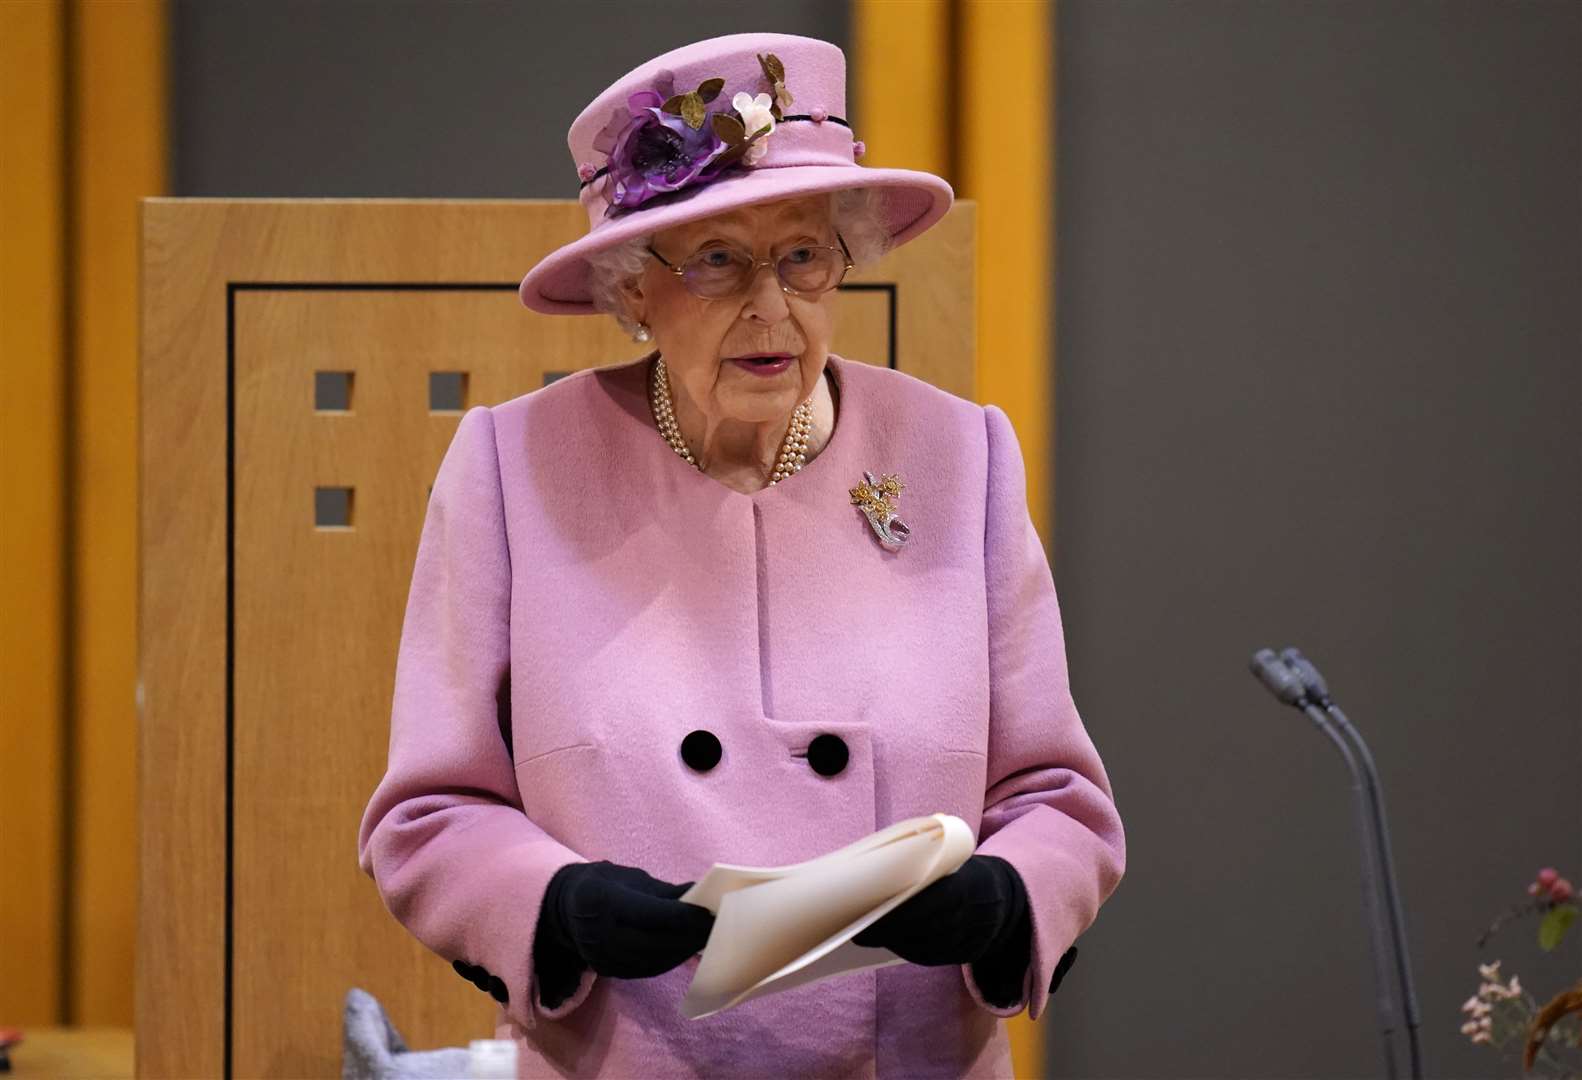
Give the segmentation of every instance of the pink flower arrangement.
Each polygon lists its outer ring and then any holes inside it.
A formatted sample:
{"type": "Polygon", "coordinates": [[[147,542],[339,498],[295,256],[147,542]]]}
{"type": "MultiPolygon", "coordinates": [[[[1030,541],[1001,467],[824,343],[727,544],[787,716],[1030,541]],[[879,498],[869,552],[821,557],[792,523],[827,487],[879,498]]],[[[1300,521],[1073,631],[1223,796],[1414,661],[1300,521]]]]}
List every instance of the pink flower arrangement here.
{"type": "MultiPolygon", "coordinates": [[[[1539,1066],[1552,1070],[1543,1075],[1582,1079],[1582,1056],[1571,1052],[1582,1047],[1582,979],[1541,1005],[1523,989],[1517,976],[1502,980],[1499,960],[1477,967],[1482,980],[1476,993],[1460,1006],[1465,1018],[1460,1030],[1469,1040],[1498,1050],[1519,1039],[1524,1072],[1539,1066]]],[[[1500,914],[1478,939],[1479,949],[1508,921],[1530,915],[1541,916],[1538,933],[1540,947],[1550,953],[1560,945],[1579,912],[1572,884],[1552,867],[1544,867],[1526,889],[1529,899],[1500,914]]]]}
{"type": "Polygon", "coordinates": [[[1469,1018],[1459,1029],[1475,1043],[1488,1043],[1493,1041],[1494,1031],[1493,1015],[1498,1004],[1505,1001],[1522,1000],[1524,996],[1518,977],[1512,976],[1508,983],[1500,983],[1500,961],[1496,960],[1491,964],[1480,964],[1478,970],[1484,981],[1475,995],[1462,1004],[1461,1010],[1469,1014],[1469,1018]]]}
{"type": "Polygon", "coordinates": [[[1537,897],[1545,893],[1551,901],[1558,902],[1568,901],[1574,895],[1572,886],[1568,879],[1559,876],[1557,871],[1550,866],[1540,870],[1534,882],[1530,883],[1527,890],[1529,895],[1537,897]]]}

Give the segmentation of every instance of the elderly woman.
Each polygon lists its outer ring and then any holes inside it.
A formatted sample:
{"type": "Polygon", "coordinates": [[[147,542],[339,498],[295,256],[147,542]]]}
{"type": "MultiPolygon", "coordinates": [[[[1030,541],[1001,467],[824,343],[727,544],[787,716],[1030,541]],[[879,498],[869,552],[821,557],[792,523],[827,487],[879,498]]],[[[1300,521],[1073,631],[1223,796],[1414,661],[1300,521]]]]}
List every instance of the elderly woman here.
{"type": "Polygon", "coordinates": [[[609,313],[652,350],[638,359],[579,372],[509,401],[466,411],[434,479],[398,653],[388,767],[360,822],[359,857],[394,917],[498,1003],[497,1035],[517,1041],[521,1076],[1010,1076],[1005,1018],[1025,1008],[1036,1021],[1124,869],[1124,834],[1105,769],[1072,701],[1055,585],[1026,506],[1024,465],[1008,418],[903,373],[831,354],[836,288],[850,269],[923,232],[950,207],[949,185],[925,172],[864,167],[844,110],[844,57],[832,44],[786,34],[720,36],[660,56],[622,77],[584,110],[569,132],[591,230],[539,262],[521,282],[521,302],[542,313],[609,313]],[[690,1021],[679,1010],[714,915],[678,898],[715,862],[771,866],[807,860],[912,816],[953,813],[974,828],[978,846],[966,863],[895,908],[853,939],[875,950],[875,966],[826,977],[690,1021]]]}

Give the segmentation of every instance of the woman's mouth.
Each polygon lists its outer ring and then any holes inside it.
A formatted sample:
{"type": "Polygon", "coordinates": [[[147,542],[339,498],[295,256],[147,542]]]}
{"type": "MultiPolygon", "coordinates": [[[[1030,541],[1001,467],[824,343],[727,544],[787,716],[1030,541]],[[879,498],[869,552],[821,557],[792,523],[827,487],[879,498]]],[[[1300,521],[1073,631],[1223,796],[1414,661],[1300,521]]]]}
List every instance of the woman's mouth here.
{"type": "Polygon", "coordinates": [[[751,354],[746,356],[730,358],[730,362],[742,369],[761,376],[770,376],[784,372],[796,359],[789,354],[774,353],[772,354],[751,354]]]}

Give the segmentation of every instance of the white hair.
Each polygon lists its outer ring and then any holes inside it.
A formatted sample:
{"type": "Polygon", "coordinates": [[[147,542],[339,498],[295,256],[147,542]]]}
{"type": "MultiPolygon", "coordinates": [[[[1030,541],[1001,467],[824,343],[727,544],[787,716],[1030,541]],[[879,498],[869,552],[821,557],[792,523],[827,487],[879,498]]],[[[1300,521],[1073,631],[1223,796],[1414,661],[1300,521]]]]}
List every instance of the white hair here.
{"type": "MultiPolygon", "coordinates": [[[[828,193],[831,223],[845,241],[855,267],[868,266],[878,261],[892,246],[885,208],[885,193],[882,189],[858,187],[841,189],[828,193]]],[[[592,302],[595,309],[613,316],[625,333],[634,333],[638,324],[629,315],[622,297],[622,288],[643,274],[653,234],[636,237],[588,256],[592,302]]]]}

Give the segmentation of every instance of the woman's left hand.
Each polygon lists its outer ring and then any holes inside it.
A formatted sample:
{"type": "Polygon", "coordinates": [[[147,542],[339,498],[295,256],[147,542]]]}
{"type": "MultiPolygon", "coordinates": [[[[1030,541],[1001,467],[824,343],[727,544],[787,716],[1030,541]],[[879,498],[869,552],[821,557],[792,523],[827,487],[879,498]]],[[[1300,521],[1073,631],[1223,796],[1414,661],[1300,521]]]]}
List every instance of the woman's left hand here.
{"type": "Polygon", "coordinates": [[[1007,860],[996,856],[972,855],[952,873],[929,885],[851,938],[857,945],[887,948],[909,962],[932,966],[969,963],[992,958],[1022,959],[1030,948],[1031,923],[1025,888],[1019,874],[1007,860]]]}

